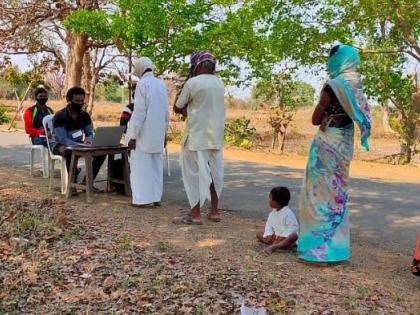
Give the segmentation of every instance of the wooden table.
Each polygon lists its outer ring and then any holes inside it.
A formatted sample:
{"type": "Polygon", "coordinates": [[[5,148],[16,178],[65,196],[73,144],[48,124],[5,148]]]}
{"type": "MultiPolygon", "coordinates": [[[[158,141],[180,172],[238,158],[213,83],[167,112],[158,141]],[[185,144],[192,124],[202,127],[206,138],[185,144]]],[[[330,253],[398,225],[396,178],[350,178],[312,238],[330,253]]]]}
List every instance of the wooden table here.
{"type": "Polygon", "coordinates": [[[72,147],[66,148],[72,151],[70,167],[68,179],[66,198],[70,198],[73,194],[74,189],[81,189],[86,191],[86,201],[90,204],[93,200],[93,169],[92,167],[93,157],[107,155],[108,157],[107,186],[107,192],[112,191],[112,183],[124,184],[124,192],[127,196],[131,195],[129,176],[129,171],[128,154],[129,148],[126,146],[117,146],[115,147],[97,147],[93,148],[87,147],[72,147]],[[123,180],[113,178],[112,169],[115,154],[122,154],[123,168],[123,180]],[[77,160],[84,157],[86,169],[86,181],[85,185],[76,183],[77,160]]]}

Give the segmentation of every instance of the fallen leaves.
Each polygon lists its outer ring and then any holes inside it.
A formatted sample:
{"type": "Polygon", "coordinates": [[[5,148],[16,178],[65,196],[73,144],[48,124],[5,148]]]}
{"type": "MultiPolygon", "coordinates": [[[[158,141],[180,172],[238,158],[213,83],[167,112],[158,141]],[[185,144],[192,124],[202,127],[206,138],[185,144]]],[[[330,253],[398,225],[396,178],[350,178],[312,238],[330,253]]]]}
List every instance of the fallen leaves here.
{"type": "Polygon", "coordinates": [[[15,189],[0,189],[1,206],[0,219],[3,224],[0,229],[0,312],[55,314],[59,313],[128,314],[237,314],[242,303],[254,307],[265,307],[269,314],[303,313],[328,314],[380,313],[389,310],[399,314],[408,313],[410,309],[402,305],[411,305],[401,297],[394,294],[385,288],[377,289],[378,284],[357,283],[346,278],[346,270],[338,272],[334,270],[322,273],[296,265],[287,256],[253,259],[256,250],[243,250],[241,240],[235,240],[235,251],[227,252],[216,251],[226,243],[213,235],[204,234],[193,241],[201,252],[178,248],[169,238],[161,239],[146,236],[147,227],[141,238],[121,230],[125,225],[111,221],[100,223],[79,216],[83,209],[79,204],[80,210],[50,198],[37,198],[27,192],[26,185],[22,191],[15,189]],[[15,226],[16,222],[23,223],[25,228],[15,226]]]}

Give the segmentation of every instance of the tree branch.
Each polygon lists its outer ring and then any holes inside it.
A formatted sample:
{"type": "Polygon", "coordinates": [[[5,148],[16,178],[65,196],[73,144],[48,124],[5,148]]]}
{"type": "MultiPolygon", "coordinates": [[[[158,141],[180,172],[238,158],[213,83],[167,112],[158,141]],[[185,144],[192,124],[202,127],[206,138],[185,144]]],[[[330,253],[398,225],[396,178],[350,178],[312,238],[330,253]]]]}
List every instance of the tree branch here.
{"type": "Polygon", "coordinates": [[[400,8],[395,0],[390,0],[391,4],[395,11],[397,18],[397,25],[398,25],[405,36],[408,43],[416,52],[418,54],[412,57],[416,58],[419,62],[420,60],[420,47],[418,44],[416,39],[412,34],[406,21],[402,15],[401,10],[401,8],[400,8]]]}

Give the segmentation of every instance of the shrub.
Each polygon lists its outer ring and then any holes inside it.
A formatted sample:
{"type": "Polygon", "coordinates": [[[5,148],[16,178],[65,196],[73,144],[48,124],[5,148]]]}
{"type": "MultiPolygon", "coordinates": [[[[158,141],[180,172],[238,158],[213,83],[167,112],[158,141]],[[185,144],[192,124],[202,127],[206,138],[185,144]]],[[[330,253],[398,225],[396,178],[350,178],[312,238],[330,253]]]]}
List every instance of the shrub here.
{"type": "Polygon", "coordinates": [[[10,122],[10,118],[7,113],[9,110],[5,107],[0,107],[0,125],[3,124],[8,123],[10,122]]]}
{"type": "Polygon", "coordinates": [[[242,118],[238,118],[225,125],[225,140],[230,144],[238,147],[245,148],[251,148],[253,144],[253,138],[257,130],[250,124],[250,120],[244,117],[242,118]]]}

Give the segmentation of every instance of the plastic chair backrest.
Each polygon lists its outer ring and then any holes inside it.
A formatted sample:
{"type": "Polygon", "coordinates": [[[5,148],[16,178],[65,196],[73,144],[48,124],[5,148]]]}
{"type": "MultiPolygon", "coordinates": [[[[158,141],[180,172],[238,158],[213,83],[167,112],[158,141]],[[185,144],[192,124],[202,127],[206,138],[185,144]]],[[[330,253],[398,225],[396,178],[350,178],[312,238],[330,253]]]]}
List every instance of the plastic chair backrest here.
{"type": "MultiPolygon", "coordinates": [[[[53,120],[54,114],[50,114],[50,115],[45,116],[42,121],[43,126],[45,133],[45,135],[48,135],[48,131],[50,131],[51,134],[53,130],[53,120]]],[[[50,142],[48,136],[46,137],[48,149],[51,155],[52,154],[53,154],[50,146],[50,142]]]]}

